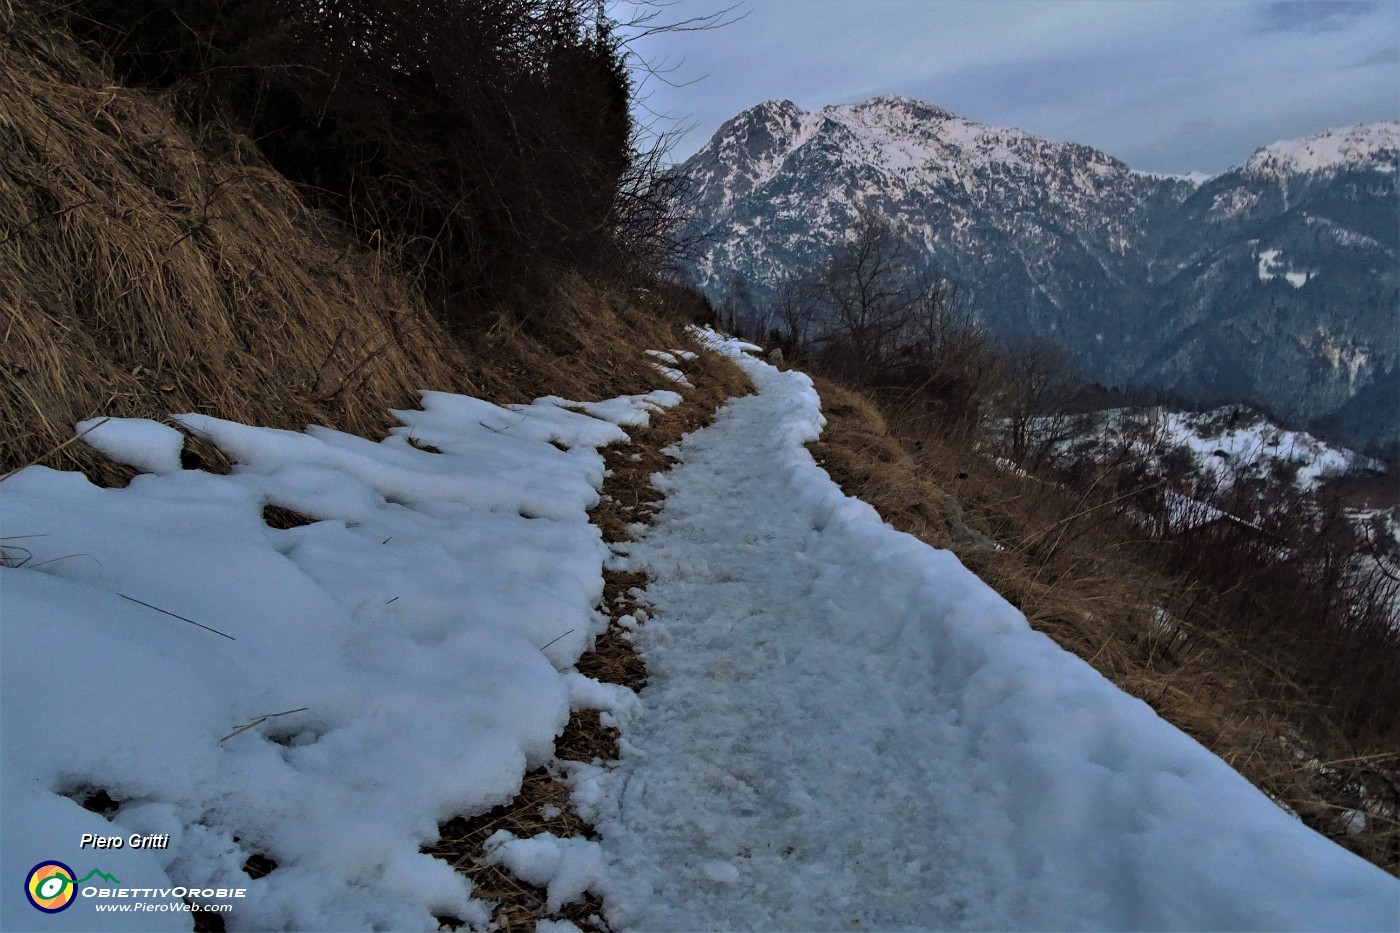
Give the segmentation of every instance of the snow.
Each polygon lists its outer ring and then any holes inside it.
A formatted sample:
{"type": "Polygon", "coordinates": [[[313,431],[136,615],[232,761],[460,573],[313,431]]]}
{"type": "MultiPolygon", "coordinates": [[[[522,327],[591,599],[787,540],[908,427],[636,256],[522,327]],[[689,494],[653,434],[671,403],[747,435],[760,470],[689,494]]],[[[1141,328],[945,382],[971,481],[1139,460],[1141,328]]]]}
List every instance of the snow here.
{"type": "Polygon", "coordinates": [[[135,467],[145,472],[163,474],[180,470],[184,436],[176,429],[152,420],[135,418],[96,418],[79,422],[76,427],[83,440],[115,461],[135,467]]]}
{"type": "Polygon", "coordinates": [[[719,884],[732,884],[738,881],[740,877],[739,869],[730,862],[712,859],[703,861],[700,865],[700,871],[708,879],[719,884]]]}
{"type": "Polygon", "coordinates": [[[1261,281],[1268,281],[1273,279],[1276,274],[1275,269],[1281,250],[1263,250],[1257,255],[1258,265],[1257,275],[1261,281]]]}
{"type": "Polygon", "coordinates": [[[1357,835],[1365,830],[1367,821],[1365,814],[1361,811],[1350,809],[1343,812],[1339,819],[1348,835],[1357,835]]]}
{"type": "Polygon", "coordinates": [[[1168,489],[1163,491],[1163,502],[1166,508],[1167,529],[1174,533],[1193,529],[1230,516],[1226,513],[1208,503],[1189,497],[1168,489]]]}
{"type": "Polygon", "coordinates": [[[1188,412],[1157,407],[1108,409],[1086,415],[1072,438],[1059,445],[1058,456],[1066,460],[1075,459],[1086,441],[1096,446],[1091,455],[1112,458],[1123,444],[1160,470],[1162,453],[1181,450],[1189,458],[1190,470],[1202,486],[1221,493],[1242,478],[1268,477],[1285,468],[1295,490],[1310,492],[1332,477],[1360,470],[1379,468],[1381,464],[1350,449],[1333,445],[1305,431],[1285,429],[1244,406],[1226,406],[1203,412],[1188,412]]]}
{"type": "Polygon", "coordinates": [[[678,444],[679,466],[654,480],[667,495],[653,530],[638,542],[615,547],[630,566],[651,572],[652,619],[636,635],[650,672],[639,710],[623,721],[622,761],[612,770],[582,764],[571,769],[575,803],[598,827],[609,871],[602,884],[609,922],[618,929],[1129,929],[1364,929],[1394,927],[1400,882],[1295,822],[1224,763],[1042,635],[952,556],[887,527],[870,506],[844,496],[803,448],[823,428],[818,399],[808,378],[735,354],[759,393],[729,402],[712,425],[678,444]]]}
{"type": "Polygon", "coordinates": [[[1280,275],[1295,289],[1300,288],[1315,276],[1316,272],[1291,270],[1279,272],[1284,268],[1284,263],[1278,261],[1283,252],[1277,249],[1261,251],[1256,257],[1258,261],[1257,273],[1260,281],[1269,281],[1280,275]]]}
{"type": "MultiPolygon", "coordinates": [[[[420,853],[448,817],[481,813],[514,797],[526,770],[548,763],[571,708],[629,709],[635,695],[579,675],[572,665],[607,623],[597,610],[607,549],[584,511],[596,502],[605,470],[596,446],[626,439],[618,424],[645,425],[649,412],[680,397],[656,392],[589,405],[553,398],[505,408],[463,396],[425,391],[422,410],[397,413],[403,425],[379,443],[322,428],[293,432],[246,426],[195,414],[174,419],[239,461],[228,477],[178,469],[180,431],[154,422],[114,418],[84,436],[102,450],[146,470],[123,489],[102,489],[80,475],[30,466],[3,484],[3,745],[3,876],[9,880],[0,913],[4,929],[189,928],[187,913],[95,914],[91,897],[43,920],[13,888],[41,860],[59,859],[83,874],[99,868],[129,887],[247,888],[226,920],[230,929],[436,929],[435,915],[454,915],[483,930],[491,909],[447,863],[420,853]],[[81,835],[170,834],[169,849],[81,849],[81,835]],[[315,523],[278,531],[262,521],[269,503],[301,512],[315,523]],[[110,821],[78,804],[97,788],[122,803],[110,821]],[[253,853],[274,859],[277,869],[254,881],[241,868],[253,853]]],[[[589,884],[582,841],[563,840],[549,896],[562,902],[589,884]]]]}
{"type": "Polygon", "coordinates": [[[681,396],[673,391],[657,390],[646,394],[622,396],[597,402],[577,403],[551,396],[536,400],[535,405],[548,404],[567,409],[576,409],[593,417],[624,427],[645,427],[649,425],[651,412],[680,404],[681,396]]]}
{"type": "Polygon", "coordinates": [[[863,164],[880,166],[897,174],[915,170],[938,169],[955,175],[959,169],[982,168],[996,164],[1009,164],[1025,168],[1026,162],[1018,153],[1019,148],[1039,141],[1020,130],[989,126],[960,118],[938,108],[894,96],[881,96],[859,104],[829,106],[803,119],[818,124],[824,120],[835,120],[848,129],[854,149],[863,164]]]}
{"type": "Polygon", "coordinates": [[[554,914],[562,907],[580,900],[590,890],[595,889],[604,871],[601,851],[597,843],[578,838],[562,838],[547,832],[528,838],[519,838],[502,829],[488,838],[483,845],[488,863],[503,865],[519,879],[547,890],[547,911],[554,914]]]}
{"type": "Polygon", "coordinates": [[[685,388],[693,388],[692,384],[688,381],[684,373],[678,369],[660,364],[652,362],[651,366],[666,378],[685,388]]]}
{"type": "Polygon", "coordinates": [[[1244,163],[1244,170],[1271,174],[1333,171],[1343,167],[1366,168],[1385,173],[1395,173],[1397,154],[1400,149],[1400,122],[1384,121],[1336,128],[1303,138],[1277,142],[1259,149],[1244,163]]]}
{"type": "Polygon", "coordinates": [[[1210,213],[1220,219],[1233,217],[1249,209],[1259,202],[1260,196],[1255,192],[1243,187],[1229,187],[1224,190],[1215,192],[1212,197],[1212,203],[1210,213]]]}
{"type": "MultiPolygon", "coordinates": [[[[178,468],[178,430],[119,418],[88,435],[144,472],[122,489],[100,489],[81,475],[32,466],[4,480],[0,732],[0,871],[9,881],[0,916],[3,929],[189,929],[187,913],[95,914],[91,897],[42,920],[14,889],[34,864],[51,859],[120,878],[107,888],[246,888],[225,921],[231,930],[434,930],[443,914],[487,930],[491,904],[473,899],[470,880],[421,850],[450,816],[475,815],[512,800],[527,769],[548,765],[566,774],[576,809],[594,821],[599,839],[493,834],[484,856],[546,890],[550,910],[599,894],[613,929],[1054,928],[1393,928],[1400,883],[1305,828],[1204,749],[1050,641],[954,558],[887,527],[870,506],[844,496],[804,449],[824,425],[811,380],[744,355],[758,348],[708,334],[707,341],[738,359],[758,388],[673,449],[681,463],[654,481],[667,496],[652,531],[610,549],[587,518],[605,476],[599,445],[620,442],[676,393],[651,393],[586,404],[551,396],[511,407],[434,391],[379,443],[328,429],[272,430],[187,413],[173,419],[238,461],[227,477],[178,468]],[[604,565],[649,571],[648,608],[621,620],[647,660],[649,685],[639,694],[583,676],[574,665],[607,622],[598,611],[604,565]],[[620,763],[554,761],[554,738],[579,707],[622,729],[620,763]],[[169,849],[82,849],[81,835],[170,834],[169,849]],[[313,521],[281,531],[263,521],[268,504],[294,510],[313,521]],[[79,806],[96,789],[121,803],[106,817],[79,806]],[[271,874],[252,880],[241,867],[255,853],[277,862],[271,874]]],[[[545,921],[547,933],[577,929],[565,921],[545,921]]]]}
{"type": "Polygon", "coordinates": [[[1169,173],[1140,170],[1131,170],[1131,174],[1150,178],[1168,180],[1183,181],[1198,187],[1218,176],[1212,173],[1196,170],[1185,173],[1169,173]]]}
{"type": "Polygon", "coordinates": [[[571,922],[566,920],[550,920],[546,919],[539,922],[536,927],[536,933],[580,933],[580,928],[571,922]]]}
{"type": "MultiPolygon", "coordinates": [[[[775,144],[758,159],[741,157],[742,146],[735,137],[718,135],[701,151],[712,150],[722,163],[743,161],[743,192],[757,191],[784,171],[789,160],[814,141],[836,140],[852,163],[864,171],[913,180],[922,187],[944,179],[963,185],[971,173],[1010,170],[1023,173],[1033,170],[1029,155],[1041,160],[1072,148],[1068,145],[1041,139],[1016,128],[991,126],[957,116],[925,102],[887,94],[852,104],[832,105],[808,112],[787,101],[767,101],[740,115],[763,122],[775,136],[775,144]]],[[[1125,166],[1099,153],[1092,153],[1088,171],[1099,178],[1113,178],[1126,173],[1125,166]]],[[[732,176],[721,185],[720,210],[729,209],[741,187],[732,176]]]]}

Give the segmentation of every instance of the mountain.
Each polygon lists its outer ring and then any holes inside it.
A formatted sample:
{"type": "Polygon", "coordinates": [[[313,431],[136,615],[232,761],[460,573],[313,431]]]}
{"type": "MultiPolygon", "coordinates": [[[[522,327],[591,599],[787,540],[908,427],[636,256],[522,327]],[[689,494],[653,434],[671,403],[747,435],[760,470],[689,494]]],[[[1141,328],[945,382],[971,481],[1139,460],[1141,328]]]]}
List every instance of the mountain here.
{"type": "Polygon", "coordinates": [[[1193,393],[1262,401],[1282,414],[1339,425],[1350,440],[1370,440],[1400,429],[1382,386],[1394,383],[1397,349],[1397,273],[1400,269],[1400,214],[1395,177],[1400,124],[1386,123],[1352,127],[1261,148],[1243,164],[1205,183],[1161,221],[1160,236],[1149,245],[1160,286],[1155,322],[1146,339],[1154,357],[1139,365],[1138,378],[1193,393]]]}
{"type": "Polygon", "coordinates": [[[783,282],[808,272],[832,254],[862,211],[885,215],[915,246],[924,269],[958,282],[980,324],[1007,338],[1042,337],[1062,344],[1081,367],[1102,382],[1160,386],[1203,397],[1264,403],[1286,418],[1328,421],[1355,443],[1374,440],[1396,425],[1372,416],[1368,387],[1397,370],[1395,316],[1400,248],[1395,177],[1400,123],[1368,124],[1263,147],[1243,164],[1215,177],[1147,175],[1095,149],[974,122],[920,101],[885,96],[808,112],[787,101],[765,102],[736,116],[678,170],[689,180],[690,228],[703,244],[689,272],[714,301],[746,303],[757,317],[783,282]]]}

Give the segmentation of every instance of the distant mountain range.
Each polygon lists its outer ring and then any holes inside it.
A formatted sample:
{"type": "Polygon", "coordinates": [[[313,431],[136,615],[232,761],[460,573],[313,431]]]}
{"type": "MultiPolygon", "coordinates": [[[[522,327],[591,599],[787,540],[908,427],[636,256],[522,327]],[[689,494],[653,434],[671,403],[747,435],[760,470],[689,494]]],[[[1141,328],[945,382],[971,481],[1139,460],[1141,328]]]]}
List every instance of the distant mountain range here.
{"type": "Polygon", "coordinates": [[[1098,150],[968,121],[927,103],[886,96],[808,113],[789,101],[765,102],[729,120],[704,147],[677,169],[689,179],[690,232],[702,236],[702,247],[688,274],[718,303],[738,293],[759,313],[784,282],[810,271],[834,253],[861,212],[884,214],[914,244],[925,268],[959,283],[979,323],[1003,337],[1044,337],[1062,345],[1090,378],[1110,385],[1155,385],[1211,400],[1250,401],[1358,444],[1400,434],[1400,199],[1396,185],[1400,122],[1366,124],[1263,147],[1241,165],[1215,177],[1142,174],[1098,150]]]}

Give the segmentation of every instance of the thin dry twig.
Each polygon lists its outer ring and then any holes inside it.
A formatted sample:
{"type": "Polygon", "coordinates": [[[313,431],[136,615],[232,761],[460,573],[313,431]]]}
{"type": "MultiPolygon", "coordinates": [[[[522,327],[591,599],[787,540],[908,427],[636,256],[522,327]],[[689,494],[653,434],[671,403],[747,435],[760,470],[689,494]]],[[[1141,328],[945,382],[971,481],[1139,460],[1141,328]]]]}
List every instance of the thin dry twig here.
{"type": "Polygon", "coordinates": [[[218,740],[221,743],[229,739],[253,728],[270,719],[295,713],[306,711],[310,708],[304,707],[280,712],[265,714],[237,728],[233,731],[218,740]]]}
{"type": "Polygon", "coordinates": [[[211,627],[188,618],[118,592],[115,595],[137,604],[188,623],[202,629],[231,640],[236,640],[235,637],[211,627]]]}

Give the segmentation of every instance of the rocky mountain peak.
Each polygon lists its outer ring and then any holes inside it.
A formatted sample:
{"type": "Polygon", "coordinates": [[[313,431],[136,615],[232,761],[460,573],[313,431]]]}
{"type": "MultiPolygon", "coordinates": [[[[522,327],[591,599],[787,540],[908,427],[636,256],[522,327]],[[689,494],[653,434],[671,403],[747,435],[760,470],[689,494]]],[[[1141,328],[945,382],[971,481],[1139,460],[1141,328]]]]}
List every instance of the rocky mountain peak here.
{"type": "Polygon", "coordinates": [[[1332,129],[1304,138],[1280,141],[1258,149],[1243,165],[1244,171],[1260,174],[1335,172],[1341,170],[1370,170],[1393,174],[1397,167],[1397,155],[1400,151],[1400,122],[1388,121],[1361,124],[1332,129]]]}
{"type": "Polygon", "coordinates": [[[1011,174],[1076,176],[1067,184],[1097,189],[1105,178],[1128,175],[1127,165],[1090,147],[1045,140],[1015,128],[978,123],[922,101],[886,94],[853,104],[832,105],[808,112],[789,101],[767,101],[730,120],[682,169],[689,174],[718,158],[734,168],[747,191],[770,180],[783,170],[784,161],[805,147],[824,152],[824,160],[854,171],[904,177],[911,185],[949,178],[960,184],[963,173],[994,171],[1011,174]]]}
{"type": "Polygon", "coordinates": [[[858,115],[891,121],[905,117],[923,121],[931,121],[957,119],[955,115],[948,111],[926,102],[890,93],[879,95],[854,104],[828,106],[826,111],[840,111],[853,115],[858,115]]]}

